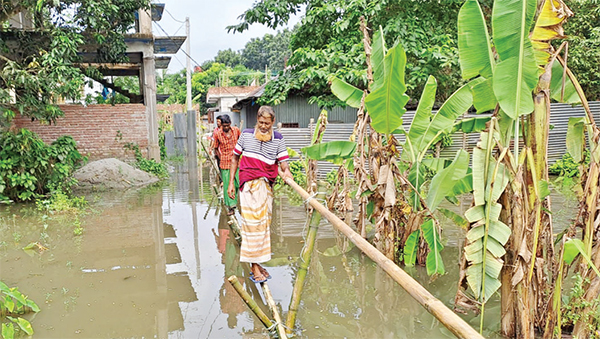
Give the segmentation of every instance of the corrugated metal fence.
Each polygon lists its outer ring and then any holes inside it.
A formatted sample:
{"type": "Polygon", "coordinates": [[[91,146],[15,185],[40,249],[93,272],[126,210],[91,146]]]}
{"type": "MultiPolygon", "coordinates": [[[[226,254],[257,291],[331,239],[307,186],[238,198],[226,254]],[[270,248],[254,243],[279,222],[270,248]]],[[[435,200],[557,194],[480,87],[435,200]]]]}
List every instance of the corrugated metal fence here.
{"type": "MultiPolygon", "coordinates": [[[[550,164],[561,158],[566,151],[566,134],[568,126],[568,121],[570,117],[583,117],[586,113],[581,106],[573,107],[567,104],[562,104],[556,103],[552,104],[551,111],[548,153],[548,160],[550,164]]],[[[300,149],[309,145],[312,132],[312,126],[305,128],[284,128],[280,130],[286,141],[287,146],[300,153],[300,149]]],[[[463,148],[470,152],[480,138],[478,133],[465,134],[460,132],[452,135],[453,144],[443,149],[440,156],[452,159],[458,150],[463,148]]],[[[336,140],[348,140],[353,131],[354,123],[329,123],[323,139],[324,142],[336,140]]],[[[337,167],[327,162],[322,161],[318,163],[319,171],[319,176],[324,177],[328,172],[337,167]]],[[[407,111],[403,117],[403,127],[408,130],[416,111],[407,111]]],[[[590,107],[596,121],[600,121],[600,102],[590,102],[590,107]]],[[[468,114],[463,117],[467,118],[478,115],[468,114]]],[[[403,140],[403,136],[398,136],[398,140],[403,140]]]]}

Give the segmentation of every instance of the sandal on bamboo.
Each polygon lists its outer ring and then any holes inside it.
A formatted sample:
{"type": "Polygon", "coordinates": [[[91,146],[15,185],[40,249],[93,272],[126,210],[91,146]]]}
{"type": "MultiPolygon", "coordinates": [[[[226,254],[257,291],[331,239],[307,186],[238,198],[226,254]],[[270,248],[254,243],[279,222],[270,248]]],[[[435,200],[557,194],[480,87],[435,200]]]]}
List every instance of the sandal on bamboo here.
{"type": "Polygon", "coordinates": [[[264,277],[265,275],[266,279],[271,279],[271,277],[269,273],[264,267],[260,266],[259,265],[259,269],[263,275],[264,277]]]}
{"type": "Polygon", "coordinates": [[[267,281],[268,279],[266,276],[263,280],[259,280],[255,279],[254,275],[251,271],[250,273],[249,278],[252,282],[257,283],[262,283],[267,281]]]}

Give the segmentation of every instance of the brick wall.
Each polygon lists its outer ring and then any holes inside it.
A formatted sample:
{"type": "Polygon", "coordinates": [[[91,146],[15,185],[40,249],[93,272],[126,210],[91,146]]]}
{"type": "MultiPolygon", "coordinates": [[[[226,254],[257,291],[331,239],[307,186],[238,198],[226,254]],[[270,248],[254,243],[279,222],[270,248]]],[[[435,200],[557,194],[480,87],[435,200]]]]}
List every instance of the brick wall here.
{"type": "Polygon", "coordinates": [[[37,121],[32,122],[30,118],[18,116],[13,122],[16,128],[27,128],[38,134],[45,142],[50,143],[63,135],[70,135],[76,140],[80,153],[89,156],[90,160],[114,157],[121,159],[129,159],[133,158],[132,152],[123,148],[124,144],[128,142],[137,143],[144,156],[146,156],[148,144],[148,130],[145,110],[145,106],[141,104],[123,104],[121,105],[90,105],[86,107],[79,105],[59,105],[65,115],[57,120],[56,124],[48,125],[37,121]],[[122,138],[116,137],[119,131],[122,138]]]}

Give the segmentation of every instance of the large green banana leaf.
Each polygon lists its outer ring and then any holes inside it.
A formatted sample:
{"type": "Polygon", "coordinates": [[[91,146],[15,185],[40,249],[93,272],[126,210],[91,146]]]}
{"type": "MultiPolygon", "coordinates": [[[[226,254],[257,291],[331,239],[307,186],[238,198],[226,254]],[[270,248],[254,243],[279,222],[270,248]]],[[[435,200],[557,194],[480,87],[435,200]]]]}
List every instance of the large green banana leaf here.
{"type": "Polygon", "coordinates": [[[329,142],[316,144],[311,146],[305,147],[301,149],[302,152],[307,158],[315,160],[323,160],[331,162],[335,164],[341,164],[344,159],[352,158],[356,148],[356,143],[349,141],[331,141],[329,142]]]}
{"type": "Polygon", "coordinates": [[[430,219],[421,224],[421,229],[423,233],[423,236],[430,250],[427,256],[426,261],[426,267],[428,275],[440,274],[441,275],[445,274],[445,269],[441,255],[441,251],[443,247],[440,240],[439,234],[436,226],[432,219],[430,219]]]}
{"type": "Polygon", "coordinates": [[[428,192],[426,201],[427,205],[430,210],[436,210],[439,205],[449,193],[450,195],[456,183],[466,175],[469,164],[469,154],[463,150],[459,150],[456,155],[454,160],[449,166],[439,171],[432,179],[429,192],[428,192]]]}
{"type": "Polygon", "coordinates": [[[487,116],[481,117],[474,117],[461,120],[455,123],[453,127],[452,132],[453,133],[460,131],[464,133],[469,133],[480,132],[486,129],[487,123],[490,121],[491,117],[487,116]]]}
{"type": "Polygon", "coordinates": [[[365,104],[368,112],[372,119],[371,126],[379,133],[390,134],[399,128],[402,124],[402,117],[406,111],[405,106],[409,99],[405,93],[407,88],[405,84],[405,75],[406,55],[404,50],[399,43],[388,51],[384,59],[384,79],[382,85],[367,96],[365,100],[365,104]]]}
{"type": "Polygon", "coordinates": [[[468,262],[467,275],[467,282],[476,299],[483,303],[487,302],[490,298],[501,286],[499,275],[503,265],[502,257],[505,252],[504,246],[508,240],[511,232],[510,228],[499,220],[502,207],[497,201],[500,196],[507,186],[509,179],[505,165],[491,156],[494,150],[494,125],[489,132],[482,132],[478,146],[473,151],[473,159],[472,163],[474,206],[465,212],[465,217],[473,226],[467,233],[467,245],[465,249],[465,255],[468,262]]]}
{"type": "Polygon", "coordinates": [[[478,113],[494,110],[498,102],[495,96],[493,88],[493,78],[491,77],[486,79],[482,78],[477,78],[470,82],[470,88],[473,95],[473,105],[476,109],[478,113]]]}
{"type": "Polygon", "coordinates": [[[378,30],[374,33],[373,38],[371,61],[373,72],[374,81],[371,87],[371,91],[375,91],[383,85],[384,75],[384,59],[387,52],[383,31],[381,25],[378,30]]]}
{"type": "Polygon", "coordinates": [[[334,77],[331,81],[331,90],[334,95],[339,99],[344,102],[349,106],[356,108],[360,107],[362,97],[364,93],[363,91],[349,84],[344,81],[334,77]]]}
{"type": "Polygon", "coordinates": [[[538,68],[536,64],[534,51],[531,41],[528,36],[536,9],[536,0],[504,0],[494,2],[492,21],[494,44],[501,61],[496,66],[493,77],[493,86],[496,97],[501,107],[508,116],[514,120],[520,115],[532,113],[534,107],[532,97],[532,92],[538,81],[538,68]]]}
{"type": "Polygon", "coordinates": [[[567,132],[566,139],[567,150],[573,159],[576,163],[580,163],[583,159],[584,155],[585,139],[585,121],[583,117],[570,117],[568,123],[568,128],[567,132]]]}
{"type": "Polygon", "coordinates": [[[420,231],[421,230],[417,229],[409,235],[405,243],[403,250],[403,260],[405,264],[410,267],[415,264],[419,246],[420,231]]]}
{"type": "Polygon", "coordinates": [[[438,112],[431,117],[431,115],[424,114],[414,117],[409,134],[412,133],[413,139],[409,137],[413,152],[417,157],[421,157],[438,135],[451,132],[457,118],[468,110],[472,106],[473,98],[468,83],[453,93],[442,106],[438,112]]]}
{"type": "Polygon", "coordinates": [[[408,156],[408,159],[412,162],[416,161],[417,155],[420,150],[413,147],[418,146],[423,137],[423,131],[426,131],[428,126],[431,122],[432,110],[435,100],[437,85],[436,79],[432,76],[429,77],[423,91],[414,117],[407,136],[408,141],[405,142],[404,149],[408,156]]]}
{"type": "Polygon", "coordinates": [[[505,60],[511,57],[521,55],[525,44],[531,45],[528,36],[533,23],[534,16],[536,11],[536,0],[503,0],[494,2],[492,17],[492,25],[494,45],[501,60],[505,60]]]}
{"type": "Polygon", "coordinates": [[[493,73],[495,62],[490,44],[490,39],[483,14],[477,0],[467,0],[460,9],[458,17],[458,36],[459,58],[463,79],[470,79],[481,75],[486,78],[491,78],[493,73]]]}

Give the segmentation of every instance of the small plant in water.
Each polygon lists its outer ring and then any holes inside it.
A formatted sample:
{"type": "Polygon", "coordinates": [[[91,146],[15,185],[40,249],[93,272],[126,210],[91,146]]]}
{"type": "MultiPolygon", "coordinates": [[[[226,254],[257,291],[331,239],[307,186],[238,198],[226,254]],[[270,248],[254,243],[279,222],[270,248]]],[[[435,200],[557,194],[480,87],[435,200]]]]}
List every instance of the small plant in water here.
{"type": "Polygon", "coordinates": [[[53,191],[49,198],[44,200],[39,200],[36,202],[38,210],[45,212],[42,218],[44,229],[40,238],[44,240],[44,234],[48,227],[47,219],[51,219],[49,215],[63,215],[72,216],[72,220],[71,222],[74,227],[74,235],[81,235],[83,232],[82,224],[80,219],[80,215],[84,214],[89,206],[87,200],[83,197],[71,196],[59,190],[53,191]]]}
{"type": "Polygon", "coordinates": [[[0,280],[0,312],[1,332],[3,339],[12,339],[23,334],[31,336],[34,332],[30,322],[20,316],[32,312],[39,312],[40,310],[37,304],[19,291],[17,287],[10,288],[0,280]]]}

